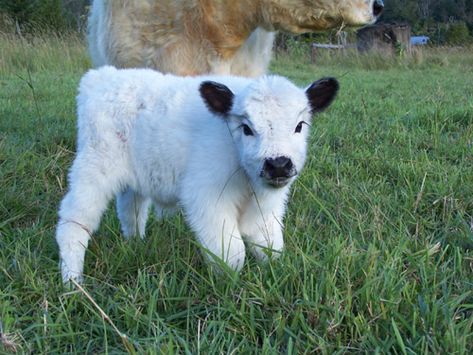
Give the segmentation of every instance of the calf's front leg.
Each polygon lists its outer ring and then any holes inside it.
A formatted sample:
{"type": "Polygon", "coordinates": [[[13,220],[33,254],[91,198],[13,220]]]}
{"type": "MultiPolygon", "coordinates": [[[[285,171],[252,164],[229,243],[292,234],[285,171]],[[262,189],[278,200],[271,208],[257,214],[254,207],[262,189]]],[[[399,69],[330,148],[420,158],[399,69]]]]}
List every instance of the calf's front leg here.
{"type": "Polygon", "coordinates": [[[258,260],[266,260],[270,257],[274,258],[280,255],[284,247],[283,232],[283,221],[285,210],[287,191],[283,190],[268,190],[251,196],[243,212],[239,226],[241,232],[251,251],[258,260]]]}
{"type": "Polygon", "coordinates": [[[194,191],[194,193],[189,193],[182,201],[186,218],[202,247],[205,257],[218,269],[219,260],[222,261],[233,270],[238,271],[243,267],[245,259],[245,246],[238,228],[238,212],[236,207],[231,198],[226,198],[223,196],[212,198],[212,192],[200,191],[194,191]]]}
{"type": "Polygon", "coordinates": [[[112,165],[106,165],[96,161],[95,155],[85,156],[85,154],[79,154],[72,166],[69,179],[69,190],[61,202],[59,213],[59,220],[56,231],[56,238],[59,248],[62,278],[65,283],[72,279],[81,282],[86,248],[93,232],[98,228],[102,215],[106,208],[108,203],[119,188],[119,181],[113,173],[112,165]]]}

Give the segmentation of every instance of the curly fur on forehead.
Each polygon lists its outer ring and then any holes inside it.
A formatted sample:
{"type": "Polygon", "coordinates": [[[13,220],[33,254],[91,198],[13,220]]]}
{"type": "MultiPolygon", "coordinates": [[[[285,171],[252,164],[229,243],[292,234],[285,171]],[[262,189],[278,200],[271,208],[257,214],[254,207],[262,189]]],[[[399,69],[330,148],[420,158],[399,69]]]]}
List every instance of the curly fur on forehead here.
{"type": "Polygon", "coordinates": [[[297,111],[298,107],[301,110],[307,107],[307,99],[303,92],[296,87],[293,83],[282,77],[276,76],[263,76],[255,81],[247,87],[247,91],[244,96],[243,102],[239,103],[244,111],[253,116],[264,116],[269,115],[274,116],[276,106],[280,112],[284,112],[289,106],[291,112],[297,111]]]}
{"type": "Polygon", "coordinates": [[[249,90],[251,90],[253,95],[260,95],[261,97],[272,96],[278,96],[290,94],[297,93],[296,87],[293,83],[286,79],[282,77],[278,76],[267,75],[261,77],[256,80],[249,86],[249,90]]]}

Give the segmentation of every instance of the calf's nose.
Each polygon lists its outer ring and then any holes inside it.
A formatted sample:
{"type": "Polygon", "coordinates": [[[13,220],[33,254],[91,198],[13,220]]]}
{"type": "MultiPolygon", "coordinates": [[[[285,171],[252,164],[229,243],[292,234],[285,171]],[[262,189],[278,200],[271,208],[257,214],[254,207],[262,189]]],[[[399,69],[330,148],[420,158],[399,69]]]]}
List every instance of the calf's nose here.
{"type": "Polygon", "coordinates": [[[282,156],[275,158],[269,158],[265,160],[263,168],[266,172],[271,178],[287,178],[292,176],[293,164],[290,158],[282,156]]]}
{"type": "Polygon", "coordinates": [[[384,4],[382,0],[375,0],[373,4],[373,13],[375,17],[378,17],[382,12],[384,8],[384,4]]]}

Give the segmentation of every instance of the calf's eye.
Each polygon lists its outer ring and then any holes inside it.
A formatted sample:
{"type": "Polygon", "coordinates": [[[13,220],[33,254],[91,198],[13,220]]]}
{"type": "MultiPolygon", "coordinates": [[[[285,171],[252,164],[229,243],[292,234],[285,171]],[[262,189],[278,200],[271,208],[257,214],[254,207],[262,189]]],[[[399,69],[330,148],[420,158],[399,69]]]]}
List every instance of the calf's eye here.
{"type": "Polygon", "coordinates": [[[254,134],[250,127],[248,125],[244,124],[242,124],[243,132],[246,136],[253,136],[254,134]]]}
{"type": "Polygon", "coordinates": [[[302,122],[299,122],[295,129],[295,133],[300,133],[302,129],[302,125],[307,122],[304,121],[300,121],[302,122]]]}

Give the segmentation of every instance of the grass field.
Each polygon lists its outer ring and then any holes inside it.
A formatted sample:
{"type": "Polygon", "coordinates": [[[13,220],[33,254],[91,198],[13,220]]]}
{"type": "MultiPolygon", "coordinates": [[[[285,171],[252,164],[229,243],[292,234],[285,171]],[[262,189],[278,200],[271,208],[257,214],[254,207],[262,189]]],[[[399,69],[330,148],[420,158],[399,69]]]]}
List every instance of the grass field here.
{"type": "Polygon", "coordinates": [[[340,95],[332,107],[314,120],[308,165],[293,189],[285,222],[286,251],[280,259],[263,266],[250,258],[240,275],[215,276],[203,262],[182,214],[163,222],[150,219],[146,240],[123,241],[112,205],[87,251],[84,290],[63,289],[58,270],[58,255],[54,234],[58,204],[67,187],[66,176],[75,151],[75,96],[78,80],[90,65],[82,40],[70,37],[20,40],[3,35],[0,44],[0,353],[11,351],[41,353],[264,353],[343,353],[348,352],[469,354],[473,351],[473,51],[430,50],[410,58],[388,60],[362,57],[322,58],[316,66],[297,56],[282,56],[272,64],[272,70],[304,85],[321,76],[337,76],[341,83],[340,95]]]}

